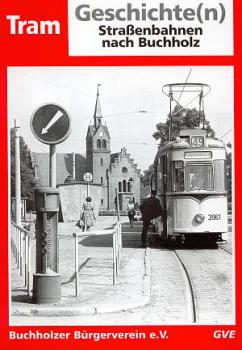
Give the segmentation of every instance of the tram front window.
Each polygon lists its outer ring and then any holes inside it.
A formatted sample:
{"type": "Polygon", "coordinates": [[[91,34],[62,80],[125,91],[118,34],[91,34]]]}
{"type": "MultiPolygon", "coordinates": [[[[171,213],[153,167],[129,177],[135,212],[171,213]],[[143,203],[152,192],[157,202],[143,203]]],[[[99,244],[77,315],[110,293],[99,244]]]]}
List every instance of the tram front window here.
{"type": "Polygon", "coordinates": [[[200,190],[206,190],[210,191],[213,190],[213,172],[212,165],[204,164],[188,164],[185,168],[185,187],[187,191],[200,190]]]}

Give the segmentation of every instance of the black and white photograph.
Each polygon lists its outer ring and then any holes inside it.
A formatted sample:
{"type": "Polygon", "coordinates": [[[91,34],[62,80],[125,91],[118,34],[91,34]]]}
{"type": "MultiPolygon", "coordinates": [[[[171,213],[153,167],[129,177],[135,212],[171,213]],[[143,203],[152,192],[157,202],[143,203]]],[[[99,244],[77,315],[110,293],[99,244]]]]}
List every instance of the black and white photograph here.
{"type": "Polygon", "coordinates": [[[235,265],[233,204],[234,200],[233,162],[234,144],[234,74],[232,66],[202,66],[69,67],[8,67],[9,186],[9,302],[10,325],[235,325],[235,265]]]}

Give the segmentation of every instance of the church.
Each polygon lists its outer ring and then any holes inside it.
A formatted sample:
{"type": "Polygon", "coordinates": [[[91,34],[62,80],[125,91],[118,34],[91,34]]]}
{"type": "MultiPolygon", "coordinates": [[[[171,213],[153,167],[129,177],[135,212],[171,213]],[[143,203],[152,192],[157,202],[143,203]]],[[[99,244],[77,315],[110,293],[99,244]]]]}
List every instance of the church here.
{"type": "MultiPolygon", "coordinates": [[[[86,185],[83,176],[86,172],[92,173],[93,177],[92,181],[89,186],[101,186],[99,202],[99,213],[115,210],[116,204],[116,195],[117,197],[120,210],[126,210],[128,206],[128,202],[131,200],[138,204],[140,203],[140,181],[141,173],[137,166],[124,146],[119,153],[111,153],[111,139],[108,127],[103,121],[100,100],[99,86],[98,84],[93,118],[93,122],[88,128],[86,138],[86,155],[71,153],[57,153],[56,158],[57,187],[70,184],[73,185],[78,184],[86,185]]],[[[49,176],[47,164],[49,157],[48,153],[40,153],[32,152],[32,159],[34,170],[36,183],[41,186],[48,186],[49,182],[49,176]]]]}

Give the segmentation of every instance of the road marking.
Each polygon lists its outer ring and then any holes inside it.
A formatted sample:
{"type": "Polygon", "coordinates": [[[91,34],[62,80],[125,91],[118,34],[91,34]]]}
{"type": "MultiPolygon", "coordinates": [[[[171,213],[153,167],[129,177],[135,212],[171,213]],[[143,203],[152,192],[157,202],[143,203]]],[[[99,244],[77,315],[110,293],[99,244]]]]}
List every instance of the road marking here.
{"type": "Polygon", "coordinates": [[[59,110],[58,110],[53,117],[46,126],[47,127],[42,128],[42,134],[43,134],[47,133],[51,126],[57,122],[63,115],[63,113],[59,110]]]}

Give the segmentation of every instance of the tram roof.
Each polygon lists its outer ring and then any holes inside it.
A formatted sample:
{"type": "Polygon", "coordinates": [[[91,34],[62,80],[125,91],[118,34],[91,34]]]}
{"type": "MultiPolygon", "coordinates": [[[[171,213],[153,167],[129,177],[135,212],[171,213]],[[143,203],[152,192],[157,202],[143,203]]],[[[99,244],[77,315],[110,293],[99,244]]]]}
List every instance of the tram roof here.
{"type": "Polygon", "coordinates": [[[155,158],[159,157],[162,153],[166,152],[166,151],[187,149],[191,148],[195,151],[196,148],[190,146],[189,139],[190,136],[204,136],[205,138],[205,143],[204,147],[198,147],[197,150],[212,148],[220,148],[224,150],[225,146],[223,141],[212,138],[206,137],[206,132],[205,130],[197,129],[188,129],[186,130],[181,130],[180,133],[180,137],[177,137],[176,140],[167,142],[167,143],[159,147],[155,158]]]}

